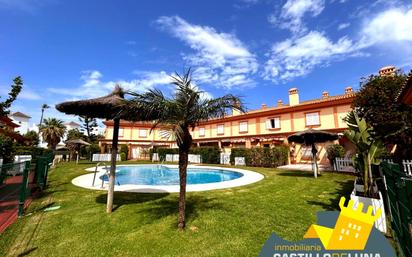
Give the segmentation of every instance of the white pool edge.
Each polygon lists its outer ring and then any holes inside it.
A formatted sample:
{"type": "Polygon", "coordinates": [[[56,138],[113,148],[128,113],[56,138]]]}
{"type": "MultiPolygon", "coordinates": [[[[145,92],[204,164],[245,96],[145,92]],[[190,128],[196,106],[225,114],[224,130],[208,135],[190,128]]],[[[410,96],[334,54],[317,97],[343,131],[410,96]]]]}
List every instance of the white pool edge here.
{"type": "MultiPolygon", "coordinates": [[[[192,169],[201,168],[205,168],[210,169],[232,171],[242,173],[242,177],[232,180],[214,183],[210,183],[191,185],[187,185],[186,191],[191,192],[206,191],[220,189],[224,189],[242,186],[258,182],[265,177],[261,174],[256,172],[243,169],[212,166],[190,165],[187,167],[192,169]]],[[[125,184],[126,185],[115,185],[115,191],[124,192],[158,193],[175,193],[179,192],[179,185],[167,185],[161,186],[125,184]]],[[[85,170],[92,172],[92,173],[79,176],[73,179],[72,183],[77,186],[88,189],[99,190],[107,190],[108,182],[103,182],[103,188],[101,187],[102,181],[100,178],[105,172],[103,167],[99,167],[94,185],[92,186],[95,168],[94,166],[85,170]]],[[[127,166],[133,166],[140,165],[138,166],[152,165],[154,164],[131,164],[129,165],[119,165],[116,167],[127,166]]],[[[161,165],[170,168],[177,168],[179,165],[161,165]]]]}

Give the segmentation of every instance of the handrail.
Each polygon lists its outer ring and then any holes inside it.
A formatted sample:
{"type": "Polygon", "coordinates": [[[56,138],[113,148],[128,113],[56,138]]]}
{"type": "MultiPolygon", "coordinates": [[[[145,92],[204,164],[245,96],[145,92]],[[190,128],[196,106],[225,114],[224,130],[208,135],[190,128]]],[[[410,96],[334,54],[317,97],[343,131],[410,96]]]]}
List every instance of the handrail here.
{"type": "Polygon", "coordinates": [[[94,175],[92,184],[92,188],[94,186],[97,172],[98,168],[100,164],[104,164],[106,169],[106,173],[107,171],[107,164],[104,162],[98,162],[96,165],[95,172],[94,170],[94,175]]]}

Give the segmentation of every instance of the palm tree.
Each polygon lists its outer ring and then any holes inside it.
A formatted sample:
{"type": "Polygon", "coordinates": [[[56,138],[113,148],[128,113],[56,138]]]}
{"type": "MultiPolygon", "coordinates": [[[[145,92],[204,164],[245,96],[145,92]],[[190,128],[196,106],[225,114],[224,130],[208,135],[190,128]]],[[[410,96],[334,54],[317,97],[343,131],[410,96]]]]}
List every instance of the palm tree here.
{"type": "Polygon", "coordinates": [[[39,126],[41,126],[43,121],[43,116],[45,109],[47,109],[51,107],[46,104],[42,104],[41,109],[41,116],[39,126]]]}
{"type": "Polygon", "coordinates": [[[47,142],[48,146],[49,149],[56,150],[56,147],[59,142],[64,135],[66,131],[66,127],[64,125],[62,120],[59,120],[55,118],[47,118],[44,120],[44,124],[40,126],[40,132],[42,135],[43,139],[47,142]]]}
{"type": "Polygon", "coordinates": [[[132,120],[136,113],[140,113],[138,119],[142,121],[153,121],[152,130],[159,125],[166,129],[161,132],[166,132],[163,136],[173,138],[176,142],[179,149],[179,173],[180,183],[179,206],[178,228],[183,229],[185,225],[186,189],[186,182],[188,159],[189,150],[192,144],[192,137],[190,133],[199,122],[208,120],[214,118],[220,118],[224,117],[228,109],[236,109],[243,112],[243,107],[239,98],[232,95],[227,95],[214,99],[206,99],[202,97],[203,92],[198,90],[198,88],[192,83],[190,70],[183,76],[177,74],[171,77],[171,83],[177,87],[172,98],[165,97],[160,90],[154,89],[141,94],[128,92],[134,97],[127,102],[127,112],[132,120]]]}

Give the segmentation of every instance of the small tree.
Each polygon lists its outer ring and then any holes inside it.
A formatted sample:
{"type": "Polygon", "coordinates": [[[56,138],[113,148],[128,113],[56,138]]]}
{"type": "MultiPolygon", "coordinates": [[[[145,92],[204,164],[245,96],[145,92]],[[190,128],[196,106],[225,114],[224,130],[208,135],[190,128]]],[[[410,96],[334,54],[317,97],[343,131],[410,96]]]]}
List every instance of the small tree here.
{"type": "Polygon", "coordinates": [[[4,164],[9,163],[13,161],[12,151],[13,145],[13,140],[9,137],[5,135],[1,134],[0,135],[0,158],[4,160],[3,161],[4,164]]]}
{"type": "Polygon", "coordinates": [[[29,140],[29,144],[30,146],[34,146],[36,147],[38,146],[40,141],[39,134],[37,132],[33,131],[29,131],[23,136],[29,140]]]}
{"type": "Polygon", "coordinates": [[[202,98],[202,94],[192,82],[190,70],[183,76],[177,74],[171,77],[172,83],[176,88],[173,97],[169,98],[163,95],[161,91],[154,89],[142,94],[134,93],[130,93],[135,96],[125,106],[129,108],[130,120],[136,119],[136,112],[140,120],[148,121],[152,121],[153,125],[152,129],[161,124],[166,128],[162,136],[165,138],[171,138],[175,139],[179,150],[179,180],[180,184],[178,229],[183,229],[185,225],[186,189],[186,183],[188,159],[189,151],[192,145],[192,137],[189,131],[195,127],[199,122],[215,118],[222,118],[227,113],[228,109],[234,108],[243,111],[242,105],[240,99],[232,95],[227,95],[214,99],[206,99],[202,98]]]}
{"type": "Polygon", "coordinates": [[[42,104],[41,109],[41,115],[40,119],[39,126],[41,126],[43,121],[43,116],[46,109],[50,108],[50,106],[46,104],[42,104]]]}
{"type": "Polygon", "coordinates": [[[382,140],[386,144],[397,144],[397,153],[399,157],[404,158],[412,157],[412,106],[408,106],[398,102],[395,100],[406,81],[406,76],[398,70],[394,75],[388,76],[370,76],[361,80],[361,87],[353,102],[353,107],[358,115],[374,128],[374,133],[372,137],[382,140]]]}
{"type": "Polygon", "coordinates": [[[67,140],[79,139],[83,139],[85,138],[84,134],[77,129],[72,129],[68,131],[67,132],[67,140]]]}
{"type": "Polygon", "coordinates": [[[40,132],[42,135],[43,139],[47,142],[48,146],[49,149],[56,150],[56,148],[61,139],[64,135],[66,131],[66,127],[64,126],[63,121],[53,118],[49,118],[44,120],[44,125],[40,126],[40,132]]]}
{"type": "Polygon", "coordinates": [[[13,80],[13,84],[11,85],[11,89],[8,95],[10,96],[5,100],[6,101],[0,102],[0,116],[5,116],[9,114],[9,107],[10,109],[12,103],[14,102],[21,91],[22,90],[23,82],[23,81],[19,75],[18,77],[17,77],[13,80]]]}
{"type": "Polygon", "coordinates": [[[94,128],[98,127],[97,121],[96,118],[92,118],[84,116],[80,116],[79,119],[79,120],[81,123],[81,129],[86,132],[87,137],[89,141],[92,141],[92,132],[94,128]]]}
{"type": "Polygon", "coordinates": [[[327,157],[329,161],[331,166],[333,167],[335,162],[335,158],[343,158],[345,155],[345,151],[344,147],[338,144],[333,144],[326,147],[327,154],[327,157]]]}
{"type": "Polygon", "coordinates": [[[359,118],[356,112],[351,111],[345,119],[349,128],[344,134],[357,148],[357,152],[354,158],[354,163],[355,169],[363,175],[364,191],[365,196],[369,196],[370,197],[374,195],[373,189],[373,185],[375,184],[372,173],[372,164],[378,165],[380,162],[378,159],[380,155],[384,150],[384,148],[380,140],[374,139],[372,136],[373,132],[373,128],[368,125],[365,120],[359,118]]]}

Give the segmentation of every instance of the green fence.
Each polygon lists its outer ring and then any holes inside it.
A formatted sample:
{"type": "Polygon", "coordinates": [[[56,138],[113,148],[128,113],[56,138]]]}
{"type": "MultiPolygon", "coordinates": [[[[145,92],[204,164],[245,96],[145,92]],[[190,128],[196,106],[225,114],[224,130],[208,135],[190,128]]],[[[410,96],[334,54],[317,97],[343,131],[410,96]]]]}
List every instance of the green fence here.
{"type": "Polygon", "coordinates": [[[18,163],[12,163],[0,165],[0,189],[10,196],[8,201],[14,201],[18,202],[18,215],[21,216],[24,214],[24,207],[27,197],[31,194],[31,190],[35,188],[42,190],[46,187],[48,174],[53,159],[53,155],[47,155],[45,156],[39,156],[31,161],[27,161],[18,163]]]}
{"type": "Polygon", "coordinates": [[[37,157],[35,161],[36,165],[35,166],[35,181],[42,191],[45,187],[46,187],[47,183],[48,172],[50,168],[53,159],[53,155],[49,155],[45,156],[37,157]]]}
{"type": "Polygon", "coordinates": [[[6,180],[13,181],[8,185],[12,185],[9,188],[10,192],[13,196],[14,191],[19,193],[15,196],[18,197],[18,215],[21,216],[24,214],[24,207],[27,196],[30,192],[29,187],[29,180],[31,161],[25,161],[25,162],[6,164],[0,166],[0,185],[7,184],[6,180]]]}
{"type": "Polygon", "coordinates": [[[388,199],[389,209],[392,228],[395,239],[403,256],[408,257],[412,256],[412,178],[407,176],[404,172],[401,171],[399,165],[396,164],[382,163],[382,170],[385,176],[386,186],[386,192],[388,199]]]}

